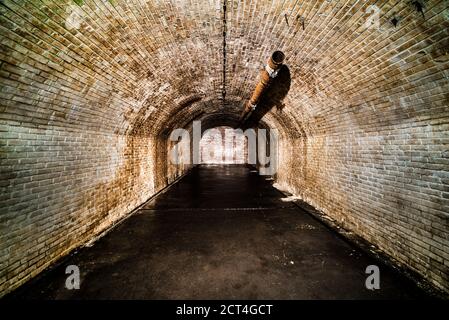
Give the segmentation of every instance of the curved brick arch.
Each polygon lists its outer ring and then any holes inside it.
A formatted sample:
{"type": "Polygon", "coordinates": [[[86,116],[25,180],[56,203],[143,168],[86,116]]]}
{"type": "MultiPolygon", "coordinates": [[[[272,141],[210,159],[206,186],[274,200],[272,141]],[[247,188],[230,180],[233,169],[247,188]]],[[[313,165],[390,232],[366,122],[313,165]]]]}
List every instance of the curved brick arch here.
{"type": "Polygon", "coordinates": [[[40,272],[47,266],[108,227],[187,170],[189,166],[175,167],[167,162],[166,153],[170,145],[165,136],[172,128],[188,126],[192,119],[202,119],[212,126],[229,125],[229,119],[237,118],[254,88],[260,71],[273,51],[283,50],[292,80],[286,97],[263,117],[261,125],[279,130],[281,135],[281,155],[276,180],[279,186],[301,197],[346,227],[374,244],[401,264],[417,272],[446,292],[449,287],[449,227],[448,74],[449,14],[445,0],[426,0],[423,15],[406,1],[378,1],[379,29],[367,26],[370,1],[227,1],[226,20],[226,65],[223,50],[223,9],[220,1],[97,1],[5,0],[0,3],[0,100],[1,174],[0,295],[6,293],[40,272]],[[223,88],[227,92],[223,104],[223,88]]]}

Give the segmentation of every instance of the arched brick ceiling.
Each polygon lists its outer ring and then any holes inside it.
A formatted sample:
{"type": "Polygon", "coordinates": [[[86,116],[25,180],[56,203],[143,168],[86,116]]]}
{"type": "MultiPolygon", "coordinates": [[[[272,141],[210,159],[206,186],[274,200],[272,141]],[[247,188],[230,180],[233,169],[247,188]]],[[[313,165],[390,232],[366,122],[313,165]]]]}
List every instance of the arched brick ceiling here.
{"type": "Polygon", "coordinates": [[[370,1],[250,1],[226,1],[226,22],[224,18],[223,1],[200,0],[196,1],[118,0],[54,1],[44,0],[22,1],[7,0],[0,6],[3,32],[9,39],[2,44],[2,73],[8,76],[14,74],[22,80],[24,87],[15,92],[5,87],[2,94],[8,114],[20,121],[40,126],[78,127],[119,132],[133,131],[135,126],[149,125],[155,131],[162,130],[166,122],[179,112],[180,106],[189,107],[192,114],[238,114],[250,95],[258,79],[258,71],[272,52],[278,49],[284,51],[291,74],[291,86],[281,111],[273,107],[270,118],[291,126],[295,130],[337,132],[343,128],[371,130],[379,125],[411,121],[416,118],[437,116],[447,105],[447,93],[437,88],[447,86],[447,68],[448,26],[447,1],[428,1],[424,18],[408,1],[376,1],[380,11],[380,30],[365,28],[370,1]],[[226,24],[226,101],[222,102],[223,70],[223,25],[226,24]],[[391,21],[395,16],[399,22],[395,27],[391,21]],[[419,103],[409,104],[412,98],[418,98],[419,103]]]}
{"type": "Polygon", "coordinates": [[[259,78],[259,72],[273,51],[282,50],[286,56],[284,71],[273,83],[257,110],[269,107],[258,126],[277,128],[280,134],[279,165],[275,179],[279,187],[299,197],[353,232],[444,290],[449,291],[448,252],[449,162],[449,9],[447,0],[272,0],[0,0],[0,151],[1,155],[0,198],[2,238],[0,244],[0,293],[13,289],[71,250],[90,240],[181,176],[190,168],[189,164],[169,162],[168,152],[175,142],[165,139],[172,129],[187,126],[194,120],[202,120],[203,129],[216,126],[235,125],[259,78]],[[366,26],[375,8],[379,10],[379,28],[366,26]]]}

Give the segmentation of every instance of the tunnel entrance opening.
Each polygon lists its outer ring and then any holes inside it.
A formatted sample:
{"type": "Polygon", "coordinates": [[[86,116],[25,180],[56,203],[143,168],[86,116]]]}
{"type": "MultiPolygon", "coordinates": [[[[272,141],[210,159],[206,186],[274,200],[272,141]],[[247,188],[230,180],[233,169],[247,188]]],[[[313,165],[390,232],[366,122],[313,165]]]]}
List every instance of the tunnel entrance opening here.
{"type": "Polygon", "coordinates": [[[213,125],[203,125],[201,120],[196,120],[184,128],[178,128],[167,134],[168,137],[165,145],[167,149],[167,169],[178,176],[193,166],[204,164],[218,164],[222,165],[229,164],[247,164],[252,165],[258,168],[259,174],[267,176],[275,176],[278,166],[278,153],[279,133],[277,129],[263,126],[250,128],[243,130],[232,125],[222,123],[218,123],[213,125]]]}
{"type": "Polygon", "coordinates": [[[246,164],[248,156],[248,143],[243,133],[226,126],[220,126],[206,130],[203,134],[200,143],[200,164],[246,164]]]}

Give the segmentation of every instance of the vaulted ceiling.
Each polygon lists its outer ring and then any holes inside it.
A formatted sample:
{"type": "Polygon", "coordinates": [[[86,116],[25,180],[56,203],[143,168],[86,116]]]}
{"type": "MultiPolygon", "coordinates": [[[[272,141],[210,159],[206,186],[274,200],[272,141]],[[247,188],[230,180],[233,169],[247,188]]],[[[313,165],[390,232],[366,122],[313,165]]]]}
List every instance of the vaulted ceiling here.
{"type": "Polygon", "coordinates": [[[190,120],[213,116],[217,123],[237,117],[258,80],[259,72],[272,52],[279,49],[285,53],[289,74],[287,95],[275,103],[263,120],[274,126],[292,128],[292,132],[337,132],[345,128],[369,130],[380,125],[409,121],[421,116],[430,117],[443,111],[448,93],[438,89],[448,85],[448,34],[449,26],[447,1],[424,1],[421,8],[408,1],[353,1],[317,0],[312,1],[198,0],[167,1],[153,0],[77,0],[54,1],[46,0],[4,0],[0,5],[3,42],[1,51],[3,86],[2,93],[4,115],[34,126],[57,126],[112,131],[122,133],[144,127],[156,132],[184,124],[190,120]],[[8,87],[11,76],[19,77],[24,87],[8,87]],[[418,103],[410,103],[413,97],[418,103]]]}

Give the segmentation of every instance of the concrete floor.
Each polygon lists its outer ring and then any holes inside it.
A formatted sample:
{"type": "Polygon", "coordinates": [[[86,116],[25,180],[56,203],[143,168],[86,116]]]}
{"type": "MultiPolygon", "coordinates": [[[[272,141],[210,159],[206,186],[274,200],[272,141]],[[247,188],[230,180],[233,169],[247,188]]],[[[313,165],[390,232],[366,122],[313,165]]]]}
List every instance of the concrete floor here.
{"type": "Polygon", "coordinates": [[[60,299],[312,299],[422,298],[427,296],[413,283],[351,245],[292,203],[281,201],[282,196],[268,181],[246,166],[202,166],[195,169],[167,191],[145,204],[143,208],[122,223],[92,246],[81,250],[66,259],[63,263],[33,280],[12,294],[9,298],[60,299]],[[76,264],[81,269],[81,288],[77,290],[65,290],[65,266],[76,264]],[[365,268],[372,264],[380,266],[381,290],[371,291],[365,288],[365,268]]]}

